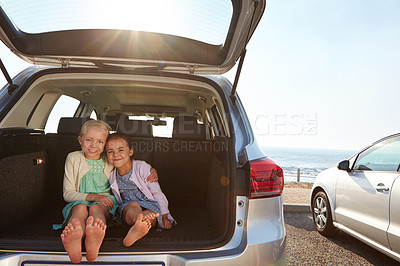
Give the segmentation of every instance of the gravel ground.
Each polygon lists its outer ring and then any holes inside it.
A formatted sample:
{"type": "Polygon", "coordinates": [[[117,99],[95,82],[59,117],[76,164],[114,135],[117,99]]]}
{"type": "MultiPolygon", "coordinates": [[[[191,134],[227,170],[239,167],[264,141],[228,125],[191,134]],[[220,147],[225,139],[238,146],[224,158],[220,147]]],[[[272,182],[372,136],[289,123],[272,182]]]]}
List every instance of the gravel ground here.
{"type": "MultiPolygon", "coordinates": [[[[339,232],[335,237],[327,238],[319,234],[314,227],[312,219],[311,213],[289,213],[285,212],[285,221],[287,233],[286,253],[287,257],[287,265],[400,265],[400,263],[396,261],[343,232],[339,232]]],[[[283,202],[287,204],[309,204],[309,200],[311,190],[311,186],[302,184],[285,184],[283,195],[283,202]]]]}
{"type": "Polygon", "coordinates": [[[285,185],[283,191],[283,203],[286,204],[302,204],[309,205],[310,203],[310,196],[312,184],[308,183],[285,183],[285,185]]]}

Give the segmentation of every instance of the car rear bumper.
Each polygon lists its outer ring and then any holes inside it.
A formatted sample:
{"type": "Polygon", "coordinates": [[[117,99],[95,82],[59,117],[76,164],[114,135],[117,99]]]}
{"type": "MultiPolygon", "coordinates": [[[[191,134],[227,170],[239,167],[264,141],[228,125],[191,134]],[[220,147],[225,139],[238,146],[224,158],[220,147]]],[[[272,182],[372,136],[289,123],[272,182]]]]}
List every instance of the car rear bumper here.
{"type": "MultiPolygon", "coordinates": [[[[253,265],[285,264],[286,231],[284,225],[282,202],[282,197],[249,200],[245,197],[237,197],[237,207],[236,212],[237,226],[234,236],[228,244],[220,248],[212,250],[208,250],[179,253],[172,252],[163,254],[157,253],[148,253],[144,254],[136,253],[101,253],[93,265],[132,265],[133,262],[136,265],[181,265],[244,265],[248,266],[253,265]],[[243,224],[239,223],[244,220],[243,224]]],[[[0,266],[23,265],[23,266],[44,265],[68,265],[70,261],[66,253],[61,254],[49,253],[4,253],[0,255],[0,266]]],[[[81,262],[87,264],[85,257],[81,262]]]]}
{"type": "MultiPolygon", "coordinates": [[[[231,254],[234,252],[224,253],[218,252],[213,255],[208,252],[204,253],[190,254],[172,254],[158,255],[154,254],[136,255],[132,256],[128,255],[100,255],[94,263],[96,265],[103,265],[101,266],[111,265],[115,266],[120,265],[132,265],[133,262],[136,265],[208,265],[212,266],[217,265],[266,265],[280,263],[284,266],[285,258],[285,252],[282,252],[281,245],[285,245],[285,239],[278,241],[260,244],[251,245],[247,245],[244,251],[238,254],[231,254]]],[[[7,265],[7,266],[16,265],[30,266],[37,265],[68,265],[70,262],[67,255],[35,254],[6,254],[0,257],[0,266],[7,265]]],[[[87,265],[88,262],[85,259],[81,262],[87,265]]]]}

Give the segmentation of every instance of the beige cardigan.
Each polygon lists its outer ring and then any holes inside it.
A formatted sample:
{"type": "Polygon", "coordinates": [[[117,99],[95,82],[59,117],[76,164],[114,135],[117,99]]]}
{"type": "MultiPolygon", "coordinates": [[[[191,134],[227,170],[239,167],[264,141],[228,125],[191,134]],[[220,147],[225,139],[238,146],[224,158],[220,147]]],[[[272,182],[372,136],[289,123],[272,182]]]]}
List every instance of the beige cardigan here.
{"type": "MultiPolygon", "coordinates": [[[[83,176],[90,170],[90,166],[87,163],[85,159],[83,151],[76,151],[68,154],[65,164],[65,171],[63,185],[63,196],[65,201],[70,202],[82,200],[86,200],[88,194],[79,192],[80,181],[83,176]]],[[[104,171],[108,179],[113,167],[113,166],[106,161],[106,165],[104,171]]]]}

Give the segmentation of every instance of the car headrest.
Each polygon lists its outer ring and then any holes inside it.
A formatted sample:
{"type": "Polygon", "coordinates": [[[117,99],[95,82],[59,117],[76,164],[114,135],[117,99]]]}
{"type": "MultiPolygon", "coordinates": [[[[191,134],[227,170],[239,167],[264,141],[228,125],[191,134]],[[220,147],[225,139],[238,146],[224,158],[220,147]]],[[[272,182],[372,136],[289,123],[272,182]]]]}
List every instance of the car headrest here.
{"type": "Polygon", "coordinates": [[[174,118],[173,127],[172,137],[174,138],[189,139],[206,139],[206,128],[204,124],[198,124],[197,122],[197,118],[193,116],[178,116],[174,118]]]}
{"type": "Polygon", "coordinates": [[[111,127],[112,131],[116,131],[117,130],[117,126],[121,116],[122,115],[124,114],[116,112],[110,111],[112,112],[108,112],[105,116],[104,121],[111,127]]]}
{"type": "Polygon", "coordinates": [[[128,116],[126,116],[118,122],[117,131],[118,132],[129,135],[133,137],[153,137],[153,134],[151,121],[137,120],[130,120],[128,116]]]}
{"type": "Polygon", "coordinates": [[[90,118],[85,118],[67,117],[61,117],[59,121],[57,132],[59,134],[71,135],[75,135],[78,136],[82,127],[84,123],[92,119],[90,118]]]}

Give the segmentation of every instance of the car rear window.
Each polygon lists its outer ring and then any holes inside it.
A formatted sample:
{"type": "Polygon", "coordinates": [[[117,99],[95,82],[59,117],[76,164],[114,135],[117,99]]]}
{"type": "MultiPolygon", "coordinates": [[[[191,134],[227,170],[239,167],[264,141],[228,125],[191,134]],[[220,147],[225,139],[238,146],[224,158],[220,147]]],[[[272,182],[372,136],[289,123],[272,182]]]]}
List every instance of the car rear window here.
{"type": "Polygon", "coordinates": [[[81,29],[116,29],[142,31],[170,34],[218,45],[223,44],[226,38],[232,17],[233,9],[231,1],[227,0],[197,0],[193,1],[163,0],[144,1],[140,0],[116,0],[112,1],[104,0],[32,0],[28,1],[8,0],[0,0],[1,5],[9,17],[20,30],[29,33],[37,33],[66,30],[81,29]]]}

